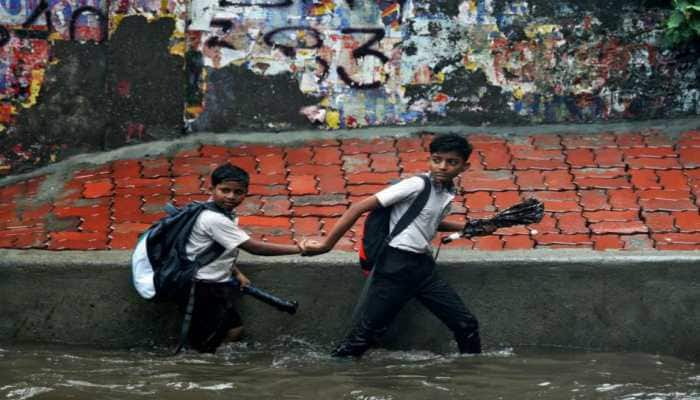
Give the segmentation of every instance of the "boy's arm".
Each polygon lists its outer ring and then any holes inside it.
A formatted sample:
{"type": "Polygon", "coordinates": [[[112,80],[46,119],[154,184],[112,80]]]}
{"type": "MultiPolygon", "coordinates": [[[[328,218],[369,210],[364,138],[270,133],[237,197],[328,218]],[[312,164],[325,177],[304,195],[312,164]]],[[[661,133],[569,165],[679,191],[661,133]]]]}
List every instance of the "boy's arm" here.
{"type": "Polygon", "coordinates": [[[232,271],[235,277],[238,281],[242,290],[245,287],[250,285],[251,283],[249,279],[236,267],[234,267],[236,266],[232,267],[232,271]]]}
{"type": "Polygon", "coordinates": [[[302,252],[302,246],[298,245],[288,245],[265,242],[251,238],[239,245],[240,248],[250,253],[255,255],[270,256],[283,255],[298,254],[302,252]]]}
{"type": "Polygon", "coordinates": [[[331,250],[337,242],[354,224],[361,215],[380,206],[380,204],[376,196],[373,195],[357,203],[352,204],[333,227],[328,235],[323,242],[317,245],[314,243],[307,243],[303,255],[313,255],[325,253],[331,250]]]}
{"type": "Polygon", "coordinates": [[[446,232],[450,232],[459,231],[463,229],[465,225],[463,222],[459,222],[443,220],[439,225],[438,227],[438,231],[446,232]]]}

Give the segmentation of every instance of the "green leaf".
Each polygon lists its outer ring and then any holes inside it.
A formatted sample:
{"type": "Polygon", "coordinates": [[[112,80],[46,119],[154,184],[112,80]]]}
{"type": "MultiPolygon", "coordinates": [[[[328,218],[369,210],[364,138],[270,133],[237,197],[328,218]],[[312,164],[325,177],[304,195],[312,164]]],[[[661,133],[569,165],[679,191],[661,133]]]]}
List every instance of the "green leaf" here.
{"type": "Polygon", "coordinates": [[[678,28],[684,21],[685,19],[682,13],[677,11],[674,11],[670,16],[668,19],[666,24],[667,28],[672,29],[678,28]]]}

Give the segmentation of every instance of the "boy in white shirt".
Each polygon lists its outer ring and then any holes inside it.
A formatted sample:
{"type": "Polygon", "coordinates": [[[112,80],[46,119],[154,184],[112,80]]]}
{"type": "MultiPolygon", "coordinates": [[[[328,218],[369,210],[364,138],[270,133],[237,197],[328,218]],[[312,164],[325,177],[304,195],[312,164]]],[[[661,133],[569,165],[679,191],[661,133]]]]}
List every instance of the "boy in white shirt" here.
{"type": "MultiPolygon", "coordinates": [[[[432,254],[431,242],[437,231],[458,231],[464,229],[464,223],[444,221],[455,194],[453,180],[468,167],[468,161],[472,148],[465,138],[456,134],[446,134],[435,137],[430,146],[429,176],[431,183],[431,191],[426,205],[415,219],[400,233],[389,242],[374,268],[366,293],[358,303],[352,328],[344,340],[333,352],[333,356],[360,356],[379,339],[402,307],[412,298],[416,298],[453,331],[460,353],[481,353],[481,348],[478,321],[467,309],[459,296],[438,274],[432,254]]],[[[362,214],[379,207],[392,207],[390,218],[390,231],[424,188],[425,182],[418,176],[405,179],[351,206],[335,225],[324,241],[320,244],[310,243],[306,245],[304,255],[320,254],[331,250],[335,244],[362,214]]],[[[495,226],[486,226],[483,234],[493,233],[495,226]]]]}
{"type": "Polygon", "coordinates": [[[197,218],[187,243],[186,250],[188,258],[192,260],[207,249],[215,242],[224,247],[223,253],[213,261],[205,265],[195,273],[196,284],[194,308],[189,336],[190,346],[201,352],[214,352],[222,342],[239,340],[243,330],[242,322],[236,308],[239,289],[231,283],[233,277],[240,282],[240,287],[250,286],[250,280],[234,265],[239,249],[258,255],[267,256],[297,254],[302,252],[303,244],[289,245],[269,243],[253,239],[238,226],[238,220],[234,212],[235,208],[242,203],[248,193],[249,175],[242,169],[229,163],[216,167],[211,176],[211,184],[212,200],[220,212],[205,209],[197,218]]]}

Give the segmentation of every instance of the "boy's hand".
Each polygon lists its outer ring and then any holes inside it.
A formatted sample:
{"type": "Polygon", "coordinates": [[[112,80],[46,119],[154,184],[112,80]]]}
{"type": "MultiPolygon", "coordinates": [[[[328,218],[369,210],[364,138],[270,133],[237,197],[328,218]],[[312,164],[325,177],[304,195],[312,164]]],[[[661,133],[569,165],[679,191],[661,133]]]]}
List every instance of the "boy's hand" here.
{"type": "Polygon", "coordinates": [[[301,256],[312,256],[321,254],[325,253],[329,251],[324,244],[319,242],[315,240],[303,240],[300,245],[302,249],[301,256]]]}
{"type": "Polygon", "coordinates": [[[251,285],[251,281],[242,273],[240,271],[236,273],[236,279],[239,281],[240,289],[243,290],[243,288],[251,285]]]}

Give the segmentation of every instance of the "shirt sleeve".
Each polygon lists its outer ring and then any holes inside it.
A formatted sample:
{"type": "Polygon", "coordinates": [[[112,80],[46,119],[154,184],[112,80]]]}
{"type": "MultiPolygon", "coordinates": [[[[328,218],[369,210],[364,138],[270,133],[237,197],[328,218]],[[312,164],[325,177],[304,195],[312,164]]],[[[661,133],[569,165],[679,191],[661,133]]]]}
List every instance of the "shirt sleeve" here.
{"type": "Polygon", "coordinates": [[[411,197],[415,197],[421,192],[424,187],[425,183],[420,177],[416,176],[401,181],[378,192],[375,195],[379,202],[383,207],[387,207],[411,197]]]}
{"type": "Polygon", "coordinates": [[[214,212],[212,212],[206,216],[210,219],[206,223],[209,233],[214,241],[218,243],[228,250],[231,250],[250,239],[250,236],[233,221],[225,216],[214,212]]]}

